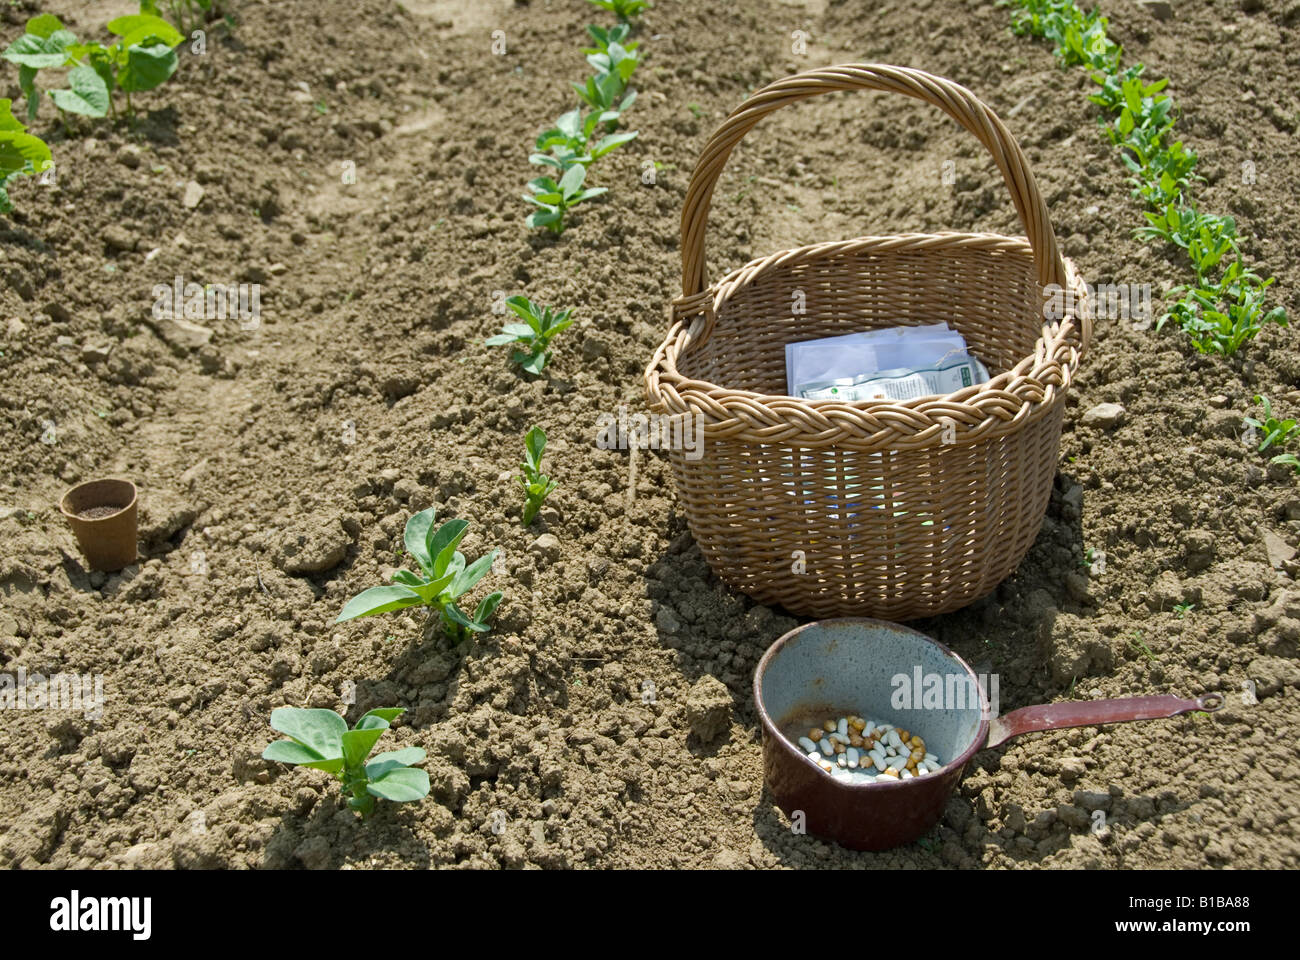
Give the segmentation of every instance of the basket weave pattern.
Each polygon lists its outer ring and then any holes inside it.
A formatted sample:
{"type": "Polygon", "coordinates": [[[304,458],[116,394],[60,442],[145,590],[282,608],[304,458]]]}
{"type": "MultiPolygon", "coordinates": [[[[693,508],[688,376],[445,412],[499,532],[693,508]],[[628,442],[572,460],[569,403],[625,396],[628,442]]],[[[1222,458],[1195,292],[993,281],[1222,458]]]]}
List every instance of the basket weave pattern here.
{"type": "Polygon", "coordinates": [[[694,171],[683,211],[683,293],[672,305],[670,329],[646,371],[650,408],[658,413],[699,416],[705,432],[701,458],[670,453],[679,499],[702,553],[721,579],[761,601],[811,616],[859,615],[904,620],[958,609],[990,591],[1017,567],[1038,533],[1055,476],[1065,397],[1091,333],[1082,284],[1059,253],[1046,208],[1022,153],[997,116],[962,86],[915,70],[877,65],[851,65],[814,70],[776,82],[752,96],[716,130],[694,171]],[[980,234],[906,234],[817,244],[762,257],[706,287],[703,240],[712,190],[731,150],[764,115],[789,103],[824,92],[857,89],[888,90],[930,101],[983,142],[1002,171],[1028,238],[980,234]],[[957,328],[992,373],[991,381],[948,395],[901,402],[806,400],[785,396],[785,344],[881,327],[941,322],[957,328]],[[1074,291],[1073,309],[1051,323],[1043,322],[1043,287],[1050,282],[1074,291]],[[801,291],[805,312],[792,313],[795,291],[801,291]]]}

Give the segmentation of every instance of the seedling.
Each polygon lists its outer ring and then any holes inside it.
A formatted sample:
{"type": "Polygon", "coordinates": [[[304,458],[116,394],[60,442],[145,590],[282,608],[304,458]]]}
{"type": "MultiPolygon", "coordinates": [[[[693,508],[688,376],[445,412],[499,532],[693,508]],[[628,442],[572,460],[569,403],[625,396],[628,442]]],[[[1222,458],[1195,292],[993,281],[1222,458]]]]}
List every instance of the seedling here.
{"type": "Polygon", "coordinates": [[[519,364],[527,371],[536,375],[540,374],[550,358],[549,340],[573,323],[572,309],[556,313],[549,307],[539,307],[525,297],[518,295],[505,300],[506,306],[526,323],[507,323],[502,332],[485,341],[485,346],[496,346],[515,343],[524,345],[512,353],[512,361],[519,364]]]}
{"type": "Polygon", "coordinates": [[[537,151],[530,156],[530,162],[538,165],[551,166],[564,173],[577,164],[585,166],[638,136],[636,131],[618,133],[606,135],[593,145],[588,144],[596,128],[604,118],[603,114],[595,112],[588,114],[584,121],[578,108],[558,118],[556,127],[542,133],[535,142],[537,151]],[[549,150],[550,154],[539,152],[549,150]]]}
{"type": "Polygon", "coordinates": [[[1141,630],[1134,630],[1130,640],[1130,646],[1134,651],[1139,653],[1145,657],[1148,661],[1153,663],[1157,662],[1157,658],[1142,638],[1141,630]]]}
{"type": "Polygon", "coordinates": [[[0,99],[0,213],[9,213],[13,208],[8,192],[10,183],[21,176],[40,175],[52,165],[51,149],[38,137],[27,132],[25,127],[12,113],[10,99],[0,99]]]}
{"type": "Polygon", "coordinates": [[[630,31],[630,25],[626,22],[622,22],[608,29],[589,24],[586,28],[594,43],[594,47],[583,49],[583,53],[588,55],[600,53],[609,53],[609,44],[620,44],[625,51],[634,51],[639,45],[638,41],[626,41],[630,31]]]}
{"type": "Polygon", "coordinates": [[[526,498],[522,519],[525,526],[529,526],[537,514],[546,498],[557,486],[556,482],[540,472],[540,468],[547,437],[539,426],[534,426],[525,436],[525,462],[521,464],[522,474],[519,479],[524,489],[526,498]]]}
{"type": "Polygon", "coordinates": [[[616,74],[611,73],[589,78],[583,83],[574,82],[572,85],[584,103],[593,110],[598,122],[605,122],[610,130],[614,129],[622,115],[635,101],[637,95],[635,90],[629,90],[624,94],[625,86],[616,74]]]}
{"type": "Polygon", "coordinates": [[[1173,605],[1173,611],[1179,620],[1184,619],[1188,613],[1194,610],[1196,604],[1188,602],[1173,605]]]}
{"type": "Polygon", "coordinates": [[[1262,410],[1262,419],[1250,417],[1244,418],[1244,423],[1247,427],[1262,431],[1264,436],[1257,449],[1262,453],[1271,446],[1282,447],[1286,445],[1300,428],[1297,424],[1297,420],[1292,418],[1281,420],[1274,416],[1269,399],[1261,395],[1256,395],[1254,401],[1262,410]]]}
{"type": "Polygon", "coordinates": [[[423,605],[438,614],[445,634],[458,644],[468,639],[471,633],[485,633],[491,628],[488,623],[503,598],[502,592],[494,592],[481,601],[472,616],[466,614],[457,602],[487,574],[497,553],[496,549],[468,565],[465,558],[456,548],[468,529],[468,521],[451,519],[435,529],[436,508],[431,507],[408,518],[404,533],[405,550],[418,564],[418,572],[401,569],[392,574],[392,585],[372,587],[351,598],[337,618],[337,622],[423,605]]]}
{"type": "Polygon", "coordinates": [[[634,46],[630,48],[612,40],[607,42],[603,50],[587,54],[586,58],[589,64],[596,70],[599,77],[616,76],[624,87],[640,63],[639,53],[634,46]]]}
{"type": "Polygon", "coordinates": [[[376,798],[399,802],[414,802],[429,793],[429,778],[426,771],[413,768],[413,764],[423,761],[426,755],[422,748],[412,747],[382,753],[368,760],[375,745],[392,721],[405,712],[405,708],[382,708],[369,711],[350,730],[343,717],[331,710],[284,707],[272,711],[270,722],[272,728],[290,738],[273,742],[261,753],[264,759],[323,770],[340,782],[350,808],[364,819],[373,812],[376,798]]]}
{"type": "Polygon", "coordinates": [[[588,0],[594,5],[615,14],[620,21],[627,22],[632,17],[638,15],[651,6],[646,0],[588,0]]]}
{"type": "Polygon", "coordinates": [[[26,98],[29,118],[37,115],[39,100],[34,82],[39,69],[68,66],[67,88],[48,91],[65,124],[68,113],[98,118],[117,114],[112,95],[119,90],[125,95],[125,114],[134,117],[131,94],[154,89],[171,77],[179,64],[175,49],[185,38],[168,22],[150,13],[118,17],[107,24],[108,31],[120,39],[108,48],[96,42],[82,43],[53,15],[43,14],[28,21],[25,33],[0,55],[19,66],[19,85],[26,98]]]}
{"type": "Polygon", "coordinates": [[[564,217],[569,210],[584,202],[607,192],[607,188],[602,187],[583,189],[587,168],[580,164],[575,164],[566,170],[558,183],[550,177],[539,177],[526,184],[533,195],[523,195],[523,199],[539,207],[526,218],[527,225],[534,228],[543,227],[558,235],[564,231],[564,217]]]}

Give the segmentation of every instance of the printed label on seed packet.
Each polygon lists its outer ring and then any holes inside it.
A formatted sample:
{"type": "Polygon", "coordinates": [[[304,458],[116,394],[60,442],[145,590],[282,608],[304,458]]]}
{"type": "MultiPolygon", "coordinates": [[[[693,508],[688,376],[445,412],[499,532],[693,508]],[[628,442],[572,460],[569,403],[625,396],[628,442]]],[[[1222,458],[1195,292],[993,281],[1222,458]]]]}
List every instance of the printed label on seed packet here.
{"type": "Polygon", "coordinates": [[[799,396],[806,399],[825,399],[849,401],[880,400],[905,401],[924,396],[948,394],[988,380],[988,370],[976,359],[968,355],[960,358],[951,358],[941,365],[918,370],[901,369],[881,371],[856,377],[802,385],[799,396]]]}

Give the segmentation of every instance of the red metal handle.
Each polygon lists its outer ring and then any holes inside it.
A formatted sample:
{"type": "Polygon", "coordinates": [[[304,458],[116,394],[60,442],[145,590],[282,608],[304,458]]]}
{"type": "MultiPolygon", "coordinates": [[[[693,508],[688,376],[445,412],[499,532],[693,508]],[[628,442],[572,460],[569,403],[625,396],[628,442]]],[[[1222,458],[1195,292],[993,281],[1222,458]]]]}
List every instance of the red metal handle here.
{"type": "Polygon", "coordinates": [[[1194,711],[1214,712],[1224,707],[1224,696],[1215,692],[1190,700],[1171,695],[1087,701],[1069,701],[1025,707],[991,720],[985,748],[996,747],[1011,738],[1026,733],[1047,730],[1172,717],[1194,711]]]}

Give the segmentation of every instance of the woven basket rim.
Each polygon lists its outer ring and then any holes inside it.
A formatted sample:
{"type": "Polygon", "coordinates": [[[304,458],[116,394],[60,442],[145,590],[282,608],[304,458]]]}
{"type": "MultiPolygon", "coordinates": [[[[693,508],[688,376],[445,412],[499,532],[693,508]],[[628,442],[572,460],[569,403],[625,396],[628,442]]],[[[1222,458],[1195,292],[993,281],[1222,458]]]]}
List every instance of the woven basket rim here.
{"type": "Polygon", "coordinates": [[[855,446],[883,444],[902,449],[928,445],[939,432],[956,433],[948,442],[965,443],[1014,430],[1048,411],[1071,382],[1087,347],[1089,330],[1086,290],[1072,261],[1061,258],[1074,301],[1061,320],[1044,323],[1033,351],[1011,368],[985,382],[945,395],[927,395],[907,400],[813,400],[730,387],[687,377],[678,371],[677,360],[702,347],[712,334],[716,316],[736,292],[774,270],[830,256],[876,248],[890,250],[938,250],[951,245],[1024,255],[1032,261],[1032,248],[1026,238],[987,233],[942,232],[879,235],[807,245],[779,251],[735,269],[699,294],[675,298],[671,306],[671,327],[646,369],[646,387],[651,409],[673,415],[702,414],[705,425],[732,438],[760,442],[787,441],[797,434],[814,446],[852,439],[855,446]]]}

